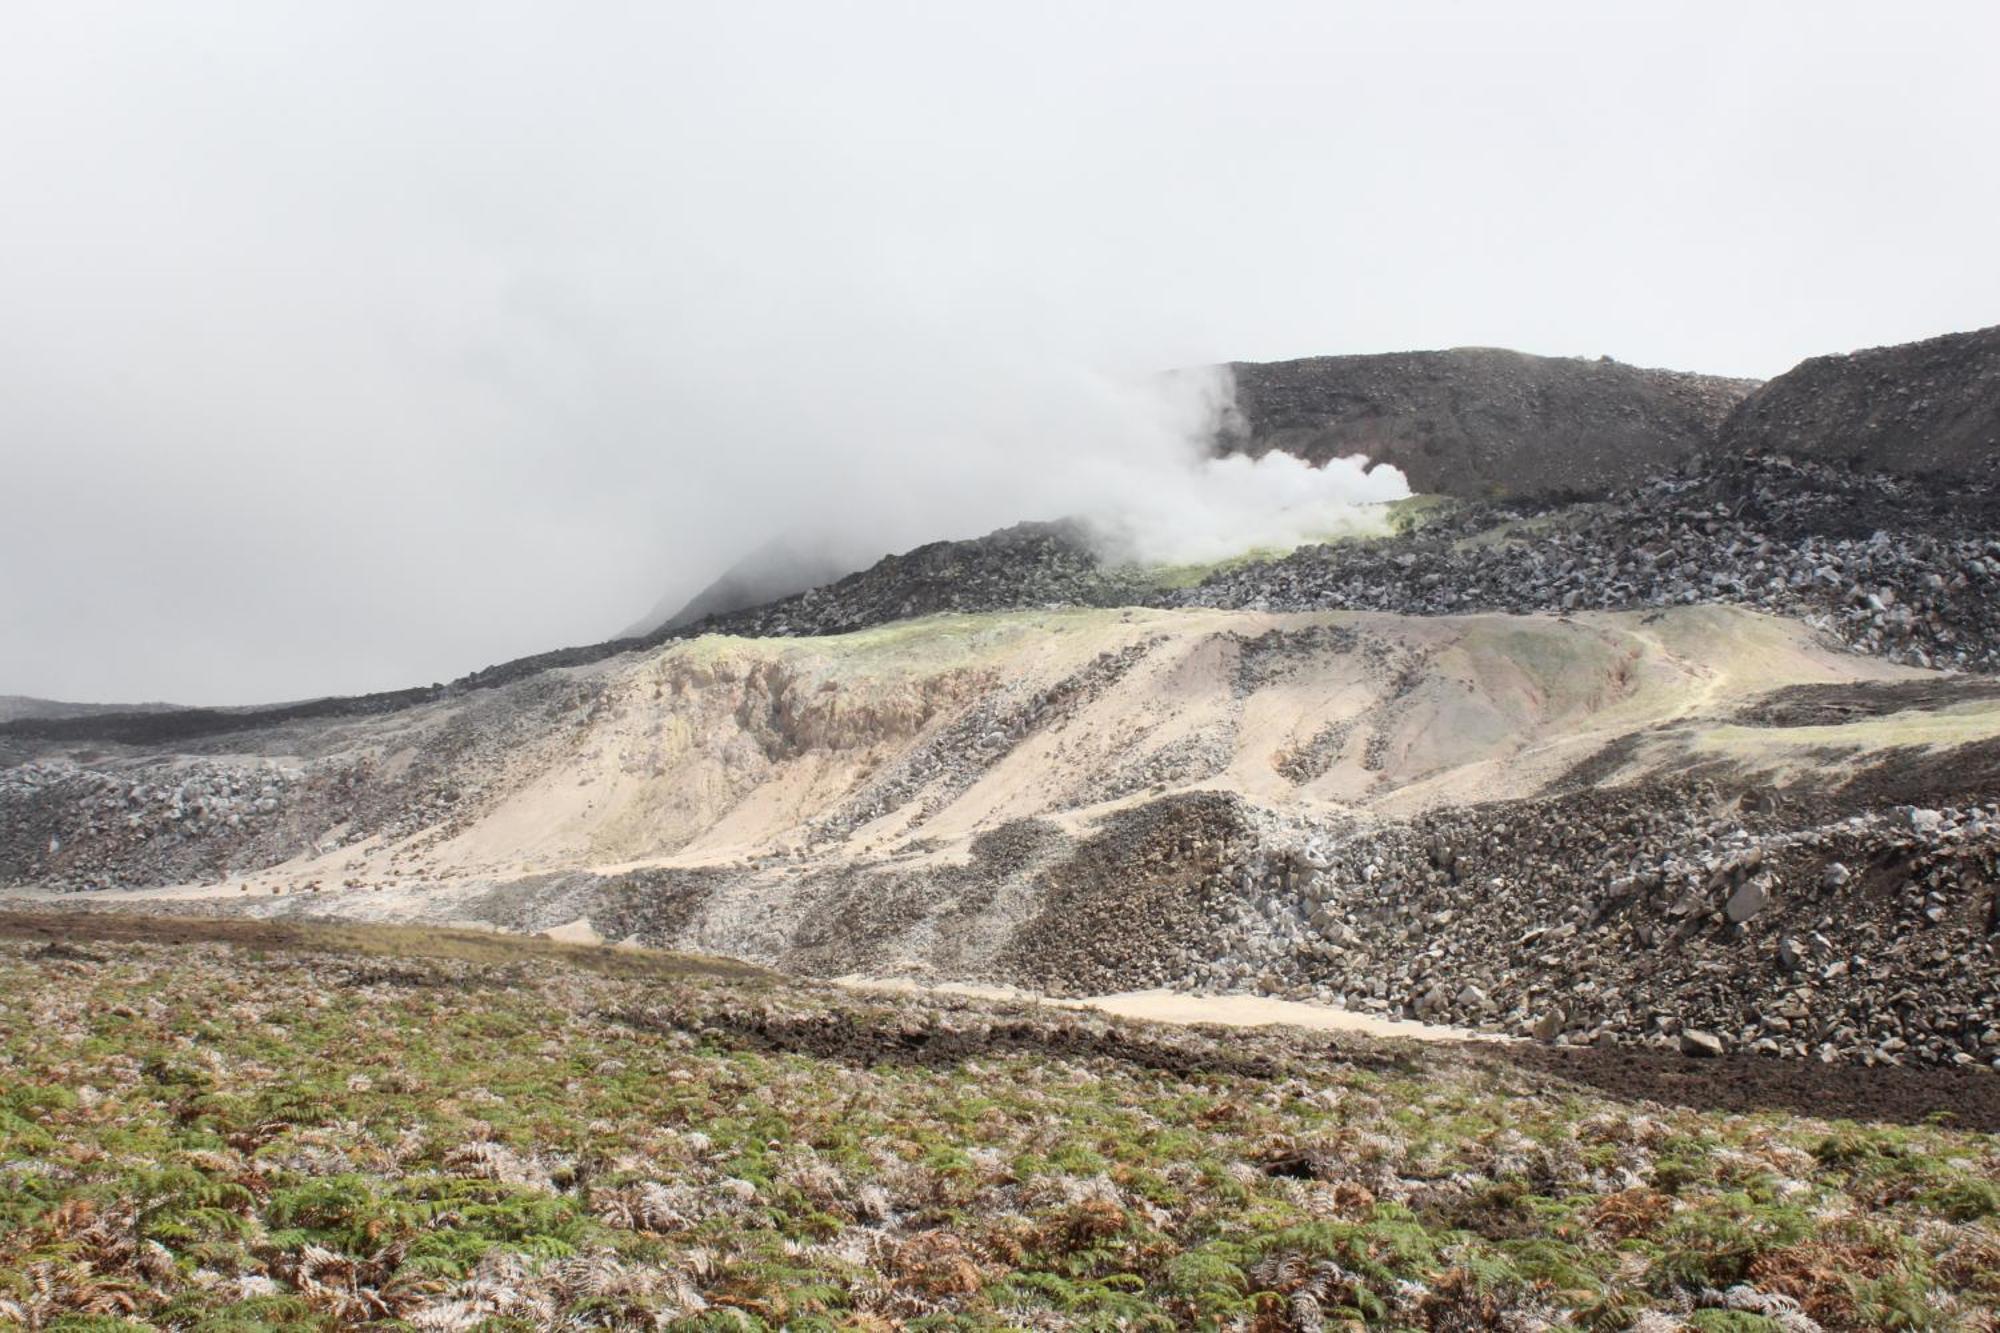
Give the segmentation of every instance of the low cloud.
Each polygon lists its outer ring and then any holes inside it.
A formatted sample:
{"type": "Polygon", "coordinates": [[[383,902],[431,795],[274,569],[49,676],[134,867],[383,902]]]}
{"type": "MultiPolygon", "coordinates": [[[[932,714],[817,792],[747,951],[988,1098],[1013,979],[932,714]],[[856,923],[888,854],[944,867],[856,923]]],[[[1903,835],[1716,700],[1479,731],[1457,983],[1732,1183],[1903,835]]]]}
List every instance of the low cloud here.
{"type": "Polygon", "coordinates": [[[1287,454],[1217,456],[1217,440],[1238,422],[1231,374],[1225,365],[1127,377],[1019,357],[1016,342],[962,343],[955,359],[902,342],[880,343],[869,360],[884,393],[858,392],[854,378],[808,397],[820,407],[819,436],[848,440],[844,449],[803,459],[798,475],[761,482],[747,474],[716,485],[717,492],[754,502],[736,522],[744,538],[730,558],[775,540],[853,569],[923,541],[974,537],[1023,519],[1084,519],[1107,560],[1161,564],[1209,562],[1248,551],[1278,549],[1381,525],[1380,505],[1411,493],[1400,470],[1356,456],[1314,466],[1287,454]],[[893,405],[912,366],[921,385],[955,384],[932,420],[919,404],[905,410],[893,405]]]}
{"type": "Polygon", "coordinates": [[[1802,31],[1790,11],[1715,4],[1666,33],[1651,14],[1570,0],[1534,7],[1270,3],[1222,20],[1212,5],[928,6],[858,4],[592,8],[354,3],[19,5],[0,64],[0,384],[0,693],[230,703],[398,687],[617,632],[658,600],[689,597],[741,555],[773,539],[838,543],[856,564],[923,541],[1082,512],[1136,556],[1189,560],[1316,535],[1398,489],[1389,471],[1208,458],[1202,402],[1159,387],[1165,367],[1481,343],[1555,354],[1602,348],[1632,363],[1769,376],[1806,354],[1990,323],[2000,284],[1986,258],[2000,175],[1977,170],[1995,114],[1990,8],[1850,6],[1802,31]]]}

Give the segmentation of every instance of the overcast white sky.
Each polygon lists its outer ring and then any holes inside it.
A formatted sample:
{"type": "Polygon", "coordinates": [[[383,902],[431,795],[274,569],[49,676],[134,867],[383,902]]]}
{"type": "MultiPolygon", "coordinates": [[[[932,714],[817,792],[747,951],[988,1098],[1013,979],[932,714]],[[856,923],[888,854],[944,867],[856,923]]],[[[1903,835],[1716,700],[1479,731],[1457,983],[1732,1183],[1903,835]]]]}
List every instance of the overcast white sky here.
{"type": "Polygon", "coordinates": [[[1998,5],[1958,4],[1161,3],[957,4],[34,3],[8,0],[0,26],[0,694],[234,703],[425,683],[533,650],[603,638],[775,531],[836,522],[893,546],[1059,511],[1067,467],[1125,429],[1101,378],[1218,360],[1480,344],[1768,377],[1804,356],[2000,322],[1998,5]]]}

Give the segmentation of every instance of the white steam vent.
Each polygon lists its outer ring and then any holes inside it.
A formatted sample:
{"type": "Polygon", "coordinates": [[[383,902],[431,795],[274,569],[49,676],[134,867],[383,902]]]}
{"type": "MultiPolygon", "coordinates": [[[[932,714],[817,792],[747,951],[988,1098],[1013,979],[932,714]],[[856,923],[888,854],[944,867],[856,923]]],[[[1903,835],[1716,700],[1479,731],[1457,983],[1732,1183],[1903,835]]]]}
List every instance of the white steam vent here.
{"type": "Polygon", "coordinates": [[[1214,441],[1238,422],[1233,380],[1226,366],[1174,374],[1136,390],[1127,408],[1134,427],[1123,448],[1103,449],[1075,460],[1075,510],[1102,533],[1106,557],[1150,564],[1206,563],[1250,552],[1281,552],[1309,542],[1385,529],[1384,504],[1411,495],[1403,472],[1356,455],[1316,466],[1286,453],[1214,455],[1214,441]]]}

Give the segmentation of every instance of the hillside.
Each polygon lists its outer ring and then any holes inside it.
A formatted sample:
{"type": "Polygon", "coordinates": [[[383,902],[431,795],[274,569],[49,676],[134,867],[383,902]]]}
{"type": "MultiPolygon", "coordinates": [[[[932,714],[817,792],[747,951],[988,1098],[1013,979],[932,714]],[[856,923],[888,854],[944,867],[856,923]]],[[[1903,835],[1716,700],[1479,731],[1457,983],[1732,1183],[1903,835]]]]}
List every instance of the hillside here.
{"type": "Polygon", "coordinates": [[[1402,469],[1414,491],[1481,499],[1600,495],[1632,484],[1709,446],[1719,423],[1757,384],[1753,381],[1632,367],[1613,361],[1542,357],[1500,349],[1464,348],[1454,350],[1308,358],[1274,363],[1232,363],[1239,419],[1218,444],[1222,449],[1259,454],[1278,449],[1316,463],[1357,454],[1402,469]]]}
{"type": "MultiPolygon", "coordinates": [[[[1472,500],[1453,520],[1460,539],[1573,500],[1615,501],[1609,513],[1587,513],[1588,542],[1570,541],[1558,561],[1573,577],[1550,598],[1545,569],[1508,569],[1505,585],[1461,592],[1442,609],[1611,607],[1721,597],[1817,618],[1840,596],[1862,602],[1870,590],[1838,578],[1842,561],[1807,549],[1779,552],[1793,564],[1780,585],[1755,586],[1749,574],[1781,544],[1811,535],[1853,542],[1879,531],[1922,540],[1927,550],[1899,542],[1886,574],[1961,591],[1969,562],[1983,579],[1983,542],[1997,505],[1991,483],[1941,493],[1905,480],[1921,449],[1882,446],[1876,471],[1813,464],[1816,454],[1845,460],[1839,421],[1808,422],[1786,397],[1809,397],[1807,369],[1851,358],[1821,358],[1782,378],[1758,411],[1729,412],[1756,387],[1752,382],[1484,349],[1234,364],[1241,410],[1219,448],[1290,451],[1313,462],[1360,450],[1400,465],[1419,491],[1472,500]],[[1633,557],[1651,563],[1654,523],[1674,526],[1685,547],[1669,569],[1700,572],[1700,588],[1633,581],[1633,557]],[[1714,513],[1698,514],[1696,500],[1723,507],[1735,533],[1717,542],[1714,513]],[[1752,424],[1782,418],[1793,424],[1777,433],[1752,424]]],[[[1076,523],[1029,523],[977,538],[938,542],[841,574],[862,561],[809,544],[777,542],[747,556],[689,601],[666,600],[619,638],[546,652],[470,672],[447,685],[255,707],[182,709],[165,718],[152,706],[0,706],[0,759],[19,756],[48,741],[172,744],[310,717],[356,717],[409,708],[711,631],[783,636],[843,632],[937,611],[990,611],[1058,605],[1181,605],[1190,572],[1107,567],[1087,529],[1076,523]]],[[[1193,570],[1206,604],[1265,606],[1272,592],[1288,604],[1440,610],[1433,588],[1463,569],[1433,569],[1416,581],[1369,578],[1298,601],[1294,569],[1270,574],[1256,567],[1234,581],[1193,570]]],[[[1857,356],[1883,356],[1891,374],[1932,346],[1973,349],[1929,373],[1922,402],[1990,403],[1990,330],[1857,356]]],[[[1936,615],[1912,623],[1892,612],[1891,632],[1921,635],[1925,659],[1959,667],[1991,663],[1984,589],[1947,611],[1943,635],[1928,634],[1936,615]]]]}
{"type": "Polygon", "coordinates": [[[1911,343],[1809,359],[1741,401],[1718,432],[1721,448],[1737,454],[1783,453],[1846,463],[1860,468],[1948,478],[1992,478],[2000,467],[2000,326],[1911,343]]]}
{"type": "Polygon", "coordinates": [[[179,706],[163,703],[123,704],[96,704],[68,702],[17,695],[0,695],[0,723],[20,721],[48,721],[61,719],[97,717],[111,715],[136,715],[177,711],[179,706]]]}
{"type": "Polygon", "coordinates": [[[169,908],[588,929],[820,974],[911,975],[1088,995],[1158,986],[1275,995],[1470,1027],[1670,1046],[1684,1029],[1723,1033],[1723,1042],[1832,1059],[1988,1060],[2000,980],[1989,940],[1995,908],[1982,867],[2000,846],[2000,702],[1986,686],[1844,653],[1795,624],[1737,609],[1547,616],[1116,610],[945,617],[805,640],[706,638],[374,718],[251,730],[173,758],[58,746],[5,773],[0,872],[22,892],[95,889],[91,901],[169,908]],[[1788,971],[1818,990],[1804,1027],[1787,1018],[1788,971]],[[1930,1000],[1919,1027],[1891,1001],[1920,976],[1930,1000]],[[1962,959],[1949,977],[1930,973],[1939,950],[1962,959]],[[1481,913],[1457,905],[1478,884],[1481,913]]]}
{"type": "MultiPolygon", "coordinates": [[[[479,924],[703,951],[821,977],[855,973],[1099,998],[1164,988],[1198,1000],[1300,1002],[1366,1021],[1694,1053],[1737,1049],[1839,1064],[2000,1065],[2000,689],[2000,487],[1975,478],[1948,487],[1808,456],[1695,452],[1582,501],[1423,499],[1387,515],[1378,535],[1176,569],[1107,563],[1082,523],[1032,523],[890,556],[831,583],[656,633],[504,663],[443,686],[266,708],[23,718],[0,725],[0,891],[24,901],[242,915],[479,924]]],[[[1575,374],[1716,407],[1717,386],[1563,362],[1575,374]]],[[[1596,428],[1580,408],[1565,449],[1596,428]]]]}
{"type": "Polygon", "coordinates": [[[1524,4],[220,4],[16,6],[1,47],[0,502],[0,1333],[2000,1333],[2000,285],[1994,277],[2000,4],[1653,7],[1524,4]]]}

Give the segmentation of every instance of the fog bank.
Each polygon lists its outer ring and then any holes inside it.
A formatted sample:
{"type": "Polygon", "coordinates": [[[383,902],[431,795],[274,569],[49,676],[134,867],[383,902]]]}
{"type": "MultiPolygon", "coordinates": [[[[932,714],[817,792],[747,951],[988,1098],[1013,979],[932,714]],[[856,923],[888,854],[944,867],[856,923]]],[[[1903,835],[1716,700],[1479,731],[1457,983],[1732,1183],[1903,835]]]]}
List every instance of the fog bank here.
{"type": "Polygon", "coordinates": [[[1983,170],[2000,97],[1986,67],[2000,24],[1990,6],[1725,6],[1249,4],[580,6],[23,3],[0,54],[0,392],[0,693],[236,703],[421,684],[536,650],[613,635],[659,599],[690,596],[742,553],[787,534],[828,534],[868,556],[1037,517],[1106,513],[1133,552],[1204,559],[1244,541],[1310,535],[1395,486],[1389,473],[1203,461],[1188,402],[1156,396],[1161,371],[1238,360],[1474,344],[1769,376],[1806,354],[1992,323],[2000,298],[1988,220],[2000,212],[2000,175],[1983,170]]]}

